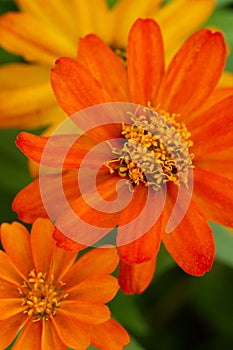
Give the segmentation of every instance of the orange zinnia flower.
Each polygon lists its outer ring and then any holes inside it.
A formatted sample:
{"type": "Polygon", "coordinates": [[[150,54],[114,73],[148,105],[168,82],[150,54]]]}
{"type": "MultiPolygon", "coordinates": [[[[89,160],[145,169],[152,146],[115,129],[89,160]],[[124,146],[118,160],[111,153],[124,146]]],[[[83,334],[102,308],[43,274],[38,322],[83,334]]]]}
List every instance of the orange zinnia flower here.
{"type": "Polygon", "coordinates": [[[21,331],[12,349],[41,349],[45,350],[52,349],[67,349],[67,347],[77,349],[87,349],[91,343],[101,349],[121,349],[130,341],[126,332],[117,322],[110,318],[109,308],[104,304],[114,297],[118,289],[117,279],[109,275],[116,267],[118,263],[118,257],[115,248],[97,249],[92,250],[85,254],[75,262],[77,254],[65,251],[55,246],[55,242],[52,236],[53,226],[48,219],[37,219],[34,223],[30,234],[23,225],[16,222],[9,224],[4,223],[1,227],[2,244],[5,250],[0,252],[0,349],[6,348],[16,336],[17,332],[21,331]]]}
{"type": "MultiPolygon", "coordinates": [[[[114,199],[116,182],[123,177],[133,183],[134,191],[131,203],[117,215],[107,215],[91,209],[76,188],[76,174],[74,170],[66,171],[63,178],[64,190],[73,211],[85,221],[95,224],[111,223],[119,226],[117,241],[121,260],[120,283],[125,292],[141,292],[148,284],[152,277],[161,240],[181,268],[188,273],[197,276],[202,275],[211,268],[215,251],[214,238],[208,220],[227,226],[233,226],[232,211],[232,200],[233,172],[232,151],[233,89],[215,89],[224,68],[226,53],[225,43],[222,35],[208,30],[201,30],[192,35],[179,50],[169,65],[168,69],[164,71],[163,43],[158,25],[152,20],[138,20],[134,24],[129,34],[127,52],[127,69],[118,57],[95,35],[90,35],[79,41],[78,61],[68,58],[60,58],[52,72],[52,85],[59,103],[68,114],[74,113],[85,107],[112,101],[130,101],[147,107],[147,115],[142,121],[135,116],[131,121],[127,118],[113,127],[103,127],[97,132],[89,132],[83,143],[77,142],[67,155],[64,164],[65,168],[78,168],[85,154],[98,142],[124,136],[126,148],[131,140],[135,140],[148,149],[150,158],[146,159],[151,165],[151,155],[156,155],[163,169],[163,173],[158,174],[153,167],[154,175],[149,184],[140,168],[122,159],[126,153],[121,153],[115,164],[109,161],[102,169],[97,180],[97,188],[106,201],[114,199]],[[148,190],[157,206],[167,186],[166,204],[162,214],[155,224],[143,236],[128,244],[122,245],[121,225],[140,215],[148,190]],[[166,234],[166,226],[177,198],[178,184],[186,181],[186,171],[193,168],[194,184],[192,196],[186,213],[179,225],[170,233],[166,234]],[[177,164],[172,158],[162,141],[144,131],[160,122],[164,125],[164,120],[168,121],[162,131],[169,136],[167,149],[177,151],[171,132],[175,130],[183,142],[189,155],[189,162],[180,170],[177,164]],[[178,179],[177,173],[180,173],[182,180],[178,179]]],[[[13,203],[13,208],[22,220],[30,222],[38,215],[47,215],[40,198],[39,181],[36,180],[17,195],[13,203]]],[[[20,133],[17,144],[27,156],[39,163],[48,139],[25,133],[20,133]]],[[[59,244],[67,249],[82,249],[79,244],[70,240],[56,229],[55,234],[59,244]]],[[[68,222],[69,214],[63,213],[57,218],[56,227],[68,222]]],[[[52,155],[49,166],[55,166],[57,158],[52,155]]],[[[127,233],[136,238],[135,231],[127,233]]],[[[62,148],[61,144],[56,151],[58,155],[62,148]]],[[[55,193],[52,182],[51,195],[55,193]]],[[[73,226],[73,238],[77,237],[73,226]]],[[[180,210],[185,203],[179,202],[180,210]]],[[[116,158],[113,154],[110,159],[116,158]]]]}

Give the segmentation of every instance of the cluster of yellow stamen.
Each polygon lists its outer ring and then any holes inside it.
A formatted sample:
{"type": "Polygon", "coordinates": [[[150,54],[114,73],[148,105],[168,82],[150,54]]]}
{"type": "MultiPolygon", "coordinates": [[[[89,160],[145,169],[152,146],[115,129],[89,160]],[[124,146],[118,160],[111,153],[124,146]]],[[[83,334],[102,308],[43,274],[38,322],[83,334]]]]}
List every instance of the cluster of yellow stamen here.
{"type": "Polygon", "coordinates": [[[111,174],[117,171],[121,177],[126,177],[132,184],[137,185],[142,182],[147,186],[151,186],[156,191],[160,190],[163,184],[170,181],[178,185],[182,182],[187,186],[188,180],[188,173],[192,165],[193,154],[189,154],[189,149],[194,144],[190,139],[191,134],[187,129],[184,123],[178,123],[177,120],[178,115],[174,114],[170,114],[160,110],[159,113],[151,108],[145,110],[145,114],[137,116],[131,114],[132,125],[128,125],[122,124],[122,135],[127,139],[123,147],[120,151],[113,150],[114,154],[118,154],[118,158],[104,163],[110,170],[111,174]]]}
{"type": "Polygon", "coordinates": [[[68,294],[64,294],[62,290],[64,283],[60,281],[57,286],[54,283],[54,279],[52,275],[47,282],[46,273],[38,272],[37,274],[33,269],[29,274],[28,280],[23,282],[22,288],[19,289],[19,292],[22,297],[22,305],[27,308],[23,311],[26,315],[35,317],[34,321],[38,321],[42,318],[48,320],[50,316],[55,316],[56,310],[60,305],[61,301],[67,298],[68,294]]]}

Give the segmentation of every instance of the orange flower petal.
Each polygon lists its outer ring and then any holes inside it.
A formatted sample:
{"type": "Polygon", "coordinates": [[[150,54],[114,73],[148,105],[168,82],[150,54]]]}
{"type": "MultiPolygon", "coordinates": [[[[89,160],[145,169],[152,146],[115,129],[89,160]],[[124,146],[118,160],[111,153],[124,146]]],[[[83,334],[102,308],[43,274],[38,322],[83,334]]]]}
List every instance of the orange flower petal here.
{"type": "Polygon", "coordinates": [[[16,12],[14,13],[8,13],[2,16],[1,15],[0,23],[1,35],[0,44],[7,50],[24,57],[26,60],[36,62],[42,63],[46,65],[52,65],[55,59],[60,56],[65,55],[72,57],[75,57],[75,45],[69,42],[69,40],[60,33],[54,32],[49,26],[43,26],[40,20],[26,13],[20,13],[16,12]]]}
{"type": "Polygon", "coordinates": [[[147,106],[149,101],[153,106],[154,104],[156,94],[164,72],[164,60],[163,43],[159,26],[153,20],[147,19],[146,20],[138,19],[133,26],[129,33],[127,52],[128,62],[128,75],[131,97],[133,102],[147,106]]]}
{"type": "Polygon", "coordinates": [[[17,212],[19,219],[27,223],[32,223],[36,218],[41,217],[48,217],[47,213],[42,202],[41,197],[39,184],[39,180],[37,179],[31,183],[22,190],[17,194],[13,201],[12,206],[13,211],[17,212]],[[33,198],[33,201],[30,199],[33,198]]]}
{"type": "Polygon", "coordinates": [[[21,224],[17,222],[13,222],[12,224],[5,223],[1,225],[1,236],[4,249],[16,267],[25,278],[27,278],[29,273],[33,268],[33,262],[32,253],[30,245],[30,236],[26,228],[21,224]],[[12,244],[13,241],[16,244],[12,244]]]}
{"type": "Polygon", "coordinates": [[[53,231],[54,227],[51,222],[47,219],[38,218],[32,225],[31,234],[31,244],[33,257],[34,261],[34,265],[37,273],[42,272],[49,272],[50,268],[52,257],[55,245],[55,242],[52,236],[53,231]]]}
{"type": "Polygon", "coordinates": [[[82,302],[76,301],[70,301],[64,300],[61,304],[60,308],[57,310],[57,314],[59,314],[63,317],[66,315],[68,319],[70,314],[71,315],[78,320],[79,320],[84,323],[93,324],[98,324],[107,321],[110,317],[110,313],[109,308],[105,305],[97,303],[86,302],[80,301],[82,302]]]}
{"type": "Polygon", "coordinates": [[[233,201],[232,197],[233,185],[233,181],[226,178],[207,171],[195,168],[194,171],[194,193],[195,199],[198,204],[203,211],[208,220],[213,221],[222,225],[227,226],[233,226],[233,220],[232,211],[233,201]]]}
{"type": "Polygon", "coordinates": [[[53,236],[56,242],[57,247],[58,247],[67,251],[71,253],[71,252],[75,252],[78,253],[79,251],[84,249],[83,245],[82,245],[75,241],[69,238],[60,231],[55,227],[53,234],[53,236]]]}
{"type": "Polygon", "coordinates": [[[147,199],[148,188],[144,186],[136,186],[134,190],[133,197],[130,203],[121,213],[118,227],[117,242],[118,251],[121,259],[128,264],[142,263],[152,259],[157,253],[159,249],[161,237],[160,233],[161,231],[161,219],[156,218],[156,212],[161,206],[163,194],[157,194],[152,191],[149,193],[150,198],[146,204],[145,212],[143,212],[145,203],[147,199]],[[147,222],[152,224],[147,228],[147,222]],[[123,226],[126,224],[126,228],[123,226]]]}
{"type": "Polygon", "coordinates": [[[10,299],[11,298],[4,299],[0,299],[0,320],[4,320],[9,318],[15,315],[21,313],[19,312],[23,313],[23,311],[27,308],[24,306],[22,306],[22,299],[19,293],[19,297],[10,299]]]}
{"type": "Polygon", "coordinates": [[[181,113],[186,118],[202,104],[210,94],[216,85],[220,77],[225,64],[226,54],[226,49],[224,39],[221,33],[211,33],[211,31],[203,29],[193,34],[183,45],[173,59],[169,66],[159,90],[156,103],[161,105],[162,108],[170,112],[181,113]]]}
{"type": "Polygon", "coordinates": [[[1,279],[8,282],[14,284],[12,285],[20,286],[22,283],[22,277],[18,272],[9,257],[6,253],[0,250],[0,279],[1,279]]]}
{"type": "Polygon", "coordinates": [[[192,129],[192,139],[194,143],[193,151],[196,157],[194,158],[207,155],[207,159],[209,154],[221,151],[227,148],[233,144],[233,136],[232,132],[233,122],[233,96],[231,96],[219,102],[211,108],[205,112],[195,118],[188,126],[191,131],[192,129]]]}
{"type": "Polygon", "coordinates": [[[151,17],[151,14],[155,12],[163,0],[138,0],[136,4],[130,0],[120,0],[122,1],[117,1],[112,10],[111,26],[113,26],[112,31],[113,38],[112,39],[112,44],[116,47],[125,47],[127,40],[127,35],[131,27],[135,21],[139,18],[144,18],[151,17]]]}
{"type": "Polygon", "coordinates": [[[79,40],[78,55],[78,59],[92,74],[101,84],[104,88],[108,95],[111,96],[111,100],[116,102],[123,101],[129,101],[128,85],[127,78],[126,70],[122,62],[118,56],[100,39],[96,35],[91,34],[85,38],[79,40]]]}
{"type": "Polygon", "coordinates": [[[73,253],[74,252],[69,252],[63,249],[56,247],[54,249],[52,260],[51,273],[54,277],[55,278],[53,279],[58,281],[63,279],[63,277],[69,270],[74,263],[77,257],[77,252],[73,253]]]}
{"type": "Polygon", "coordinates": [[[1,349],[5,349],[13,340],[16,336],[18,331],[23,324],[25,320],[25,315],[21,312],[17,314],[2,321],[0,321],[0,335],[1,333],[0,342],[0,347],[1,349]]]}
{"type": "Polygon", "coordinates": [[[210,108],[222,100],[223,100],[228,97],[233,95],[233,87],[223,87],[219,88],[216,88],[206,100],[202,106],[198,109],[194,115],[196,114],[198,115],[204,111],[208,110],[210,108]]]}
{"type": "Polygon", "coordinates": [[[156,256],[154,258],[144,263],[138,264],[134,264],[130,265],[125,263],[124,261],[120,261],[119,273],[118,277],[120,286],[125,294],[133,294],[135,293],[140,294],[148,287],[151,282],[154,275],[156,263],[156,256]]]}
{"type": "Polygon", "coordinates": [[[41,349],[53,349],[66,350],[68,346],[77,349],[87,349],[81,346],[83,343],[88,345],[88,341],[86,340],[87,336],[83,325],[69,317],[62,317],[58,314],[54,317],[50,317],[49,321],[43,320],[42,340],[41,349]],[[74,332],[74,328],[76,329],[76,333],[74,332]]]}
{"type": "Polygon", "coordinates": [[[86,302],[101,303],[106,303],[113,299],[117,292],[119,288],[118,282],[113,276],[105,275],[101,275],[97,276],[94,276],[87,279],[70,289],[68,285],[66,291],[68,293],[71,300],[77,300],[86,302]]]}
{"type": "Polygon", "coordinates": [[[69,58],[61,58],[56,62],[56,66],[52,69],[51,74],[51,83],[55,94],[61,107],[63,108],[66,113],[70,115],[80,110],[93,105],[111,101],[111,100],[103,90],[101,85],[92,75],[89,70],[77,61],[69,58]]]}
{"type": "MultiPolygon", "coordinates": [[[[174,186],[170,186],[168,199],[166,205],[166,209],[164,213],[164,229],[162,233],[162,240],[166,248],[179,266],[186,272],[195,276],[200,276],[211,269],[214,258],[215,248],[214,240],[211,229],[207,222],[207,220],[200,211],[194,200],[191,200],[189,207],[184,217],[179,225],[170,233],[166,233],[165,230],[172,209],[173,209],[176,197],[174,190],[174,186]]],[[[180,209],[182,212],[182,207],[183,203],[179,203],[176,208],[178,216],[180,209]]],[[[177,191],[176,187],[175,191],[177,191]]]]}
{"type": "MultiPolygon", "coordinates": [[[[0,279],[0,299],[5,299],[9,298],[10,299],[14,299],[19,297],[19,291],[18,289],[20,285],[19,284],[17,285],[10,283],[2,279],[0,279]]],[[[22,279],[21,282],[22,284],[22,279]]]]}
{"type": "Polygon", "coordinates": [[[78,168],[82,160],[85,155],[92,147],[96,145],[95,141],[86,136],[84,141],[78,134],[76,136],[75,126],[74,124],[74,135],[53,135],[49,137],[40,136],[25,132],[21,132],[17,137],[16,144],[20,149],[26,156],[34,161],[51,167],[58,168],[78,168]],[[77,142],[73,142],[76,140],[77,138],[77,142]]]}
{"type": "Polygon", "coordinates": [[[125,262],[129,264],[138,264],[143,263],[150,260],[155,257],[159,249],[160,245],[161,235],[160,237],[161,227],[161,219],[154,227],[147,232],[143,234],[140,238],[138,238],[130,243],[121,246],[121,242],[124,242],[124,238],[121,234],[120,238],[118,232],[117,240],[118,250],[120,258],[125,262]]]}
{"type": "Polygon", "coordinates": [[[220,152],[213,153],[209,155],[206,154],[200,155],[198,159],[195,158],[195,164],[196,168],[205,170],[212,173],[222,176],[224,173],[224,178],[227,178],[233,180],[233,163],[232,161],[233,147],[229,148],[227,148],[227,149],[220,152]]]}
{"type": "Polygon", "coordinates": [[[61,175],[62,177],[62,189],[67,200],[71,204],[80,194],[79,190],[77,186],[77,172],[72,170],[68,171],[64,171],[62,175],[52,174],[41,178],[34,181],[18,193],[14,199],[12,206],[12,209],[18,213],[19,218],[23,221],[28,223],[32,223],[36,218],[41,217],[47,218],[48,216],[46,209],[46,207],[48,211],[48,199],[45,209],[45,203],[42,202],[41,195],[41,185],[43,188],[43,194],[46,193],[46,197],[51,199],[53,202],[53,208],[54,212],[52,214],[56,216],[61,213],[67,208],[61,198],[60,187],[61,175]],[[30,200],[33,196],[33,201],[30,200]]]}
{"type": "Polygon", "coordinates": [[[37,350],[41,350],[41,341],[42,323],[40,322],[32,322],[32,318],[28,318],[26,322],[20,335],[12,348],[14,350],[30,349],[37,350]]]}
{"type": "Polygon", "coordinates": [[[77,198],[68,210],[63,214],[59,216],[56,222],[56,228],[72,240],[73,240],[80,244],[80,248],[87,246],[91,246],[105,236],[117,225],[120,212],[107,213],[105,209],[110,205],[111,201],[115,199],[116,195],[116,185],[119,180],[119,177],[109,176],[107,173],[106,180],[96,186],[96,191],[85,193],[85,199],[82,195],[77,198]],[[100,210],[94,209],[92,206],[98,205],[100,201],[99,196],[101,196],[105,201],[100,210]],[[80,227],[77,229],[77,224],[80,227]]]}
{"type": "Polygon", "coordinates": [[[130,340],[128,333],[125,330],[118,322],[112,319],[111,319],[106,322],[102,323],[98,325],[91,325],[89,326],[91,337],[91,344],[102,350],[119,350],[123,349],[125,345],[129,344],[130,340]]]}
{"type": "Polygon", "coordinates": [[[82,255],[78,260],[71,268],[63,279],[70,288],[75,286],[79,283],[89,278],[103,274],[111,274],[115,269],[118,265],[119,259],[116,248],[95,248],[82,255]]]}

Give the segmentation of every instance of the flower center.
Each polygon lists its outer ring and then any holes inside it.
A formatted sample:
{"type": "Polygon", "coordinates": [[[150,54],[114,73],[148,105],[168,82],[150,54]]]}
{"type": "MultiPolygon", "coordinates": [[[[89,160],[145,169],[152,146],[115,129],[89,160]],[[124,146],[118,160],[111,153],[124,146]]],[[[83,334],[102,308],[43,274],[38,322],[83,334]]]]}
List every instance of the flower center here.
{"type": "Polygon", "coordinates": [[[29,274],[28,280],[23,282],[22,289],[20,287],[19,292],[22,297],[22,305],[26,306],[25,314],[36,317],[35,321],[39,321],[42,317],[43,319],[48,320],[50,316],[54,316],[56,314],[56,310],[60,305],[61,301],[65,299],[68,295],[63,293],[62,289],[65,284],[60,281],[57,286],[54,284],[54,280],[52,275],[49,281],[46,280],[46,273],[39,272],[37,275],[33,269],[29,274]]]}
{"type": "Polygon", "coordinates": [[[188,187],[188,175],[190,168],[193,168],[192,161],[194,155],[189,153],[189,148],[193,146],[193,142],[190,139],[191,134],[187,129],[184,123],[177,122],[178,114],[170,114],[162,110],[157,111],[151,108],[144,108],[145,114],[141,114],[137,116],[130,113],[132,124],[130,125],[122,123],[122,134],[126,140],[121,150],[112,149],[113,153],[118,155],[117,158],[106,162],[105,166],[109,169],[111,174],[116,172],[122,177],[128,178],[129,182],[135,185],[142,183],[147,186],[151,186],[155,191],[159,191],[164,184],[169,181],[178,185],[182,182],[188,187]]]}

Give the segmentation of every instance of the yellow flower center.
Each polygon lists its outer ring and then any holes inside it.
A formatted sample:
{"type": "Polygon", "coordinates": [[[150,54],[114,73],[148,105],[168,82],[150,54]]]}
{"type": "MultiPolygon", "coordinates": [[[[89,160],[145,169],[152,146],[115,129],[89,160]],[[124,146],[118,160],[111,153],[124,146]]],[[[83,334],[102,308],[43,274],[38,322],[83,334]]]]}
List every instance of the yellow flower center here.
{"type": "Polygon", "coordinates": [[[194,155],[189,153],[189,148],[193,146],[193,142],[189,139],[191,135],[184,123],[177,122],[178,114],[170,114],[162,110],[157,111],[151,108],[145,108],[145,114],[137,116],[131,114],[132,125],[128,125],[122,124],[122,134],[126,140],[121,150],[112,149],[113,153],[117,154],[118,158],[106,162],[105,165],[109,169],[111,174],[117,171],[120,176],[128,179],[133,185],[137,185],[141,183],[152,187],[155,191],[159,191],[164,184],[169,181],[178,185],[182,182],[188,187],[188,171],[193,167],[192,162],[194,155]]]}
{"type": "Polygon", "coordinates": [[[20,287],[19,292],[22,297],[22,305],[27,307],[23,312],[29,316],[36,316],[34,321],[38,321],[42,318],[48,320],[50,316],[54,316],[56,314],[56,310],[60,305],[61,301],[65,299],[69,295],[64,293],[62,290],[64,283],[60,281],[57,286],[55,285],[53,276],[50,277],[49,281],[46,280],[46,273],[39,272],[37,275],[33,269],[29,274],[28,280],[24,281],[21,289],[20,287]]]}

